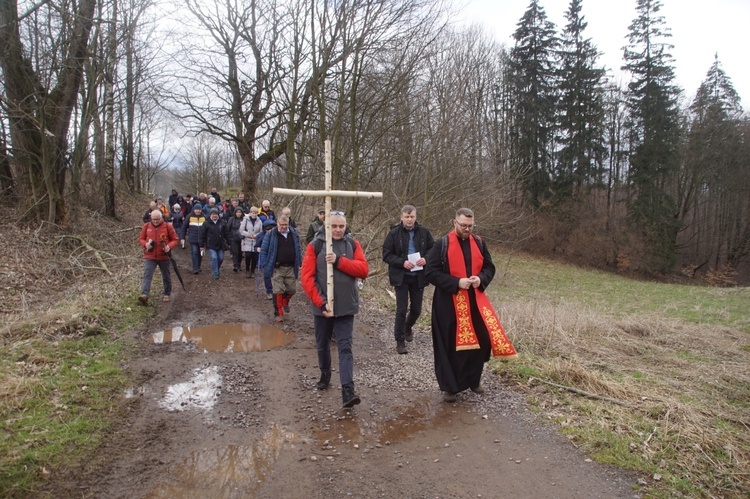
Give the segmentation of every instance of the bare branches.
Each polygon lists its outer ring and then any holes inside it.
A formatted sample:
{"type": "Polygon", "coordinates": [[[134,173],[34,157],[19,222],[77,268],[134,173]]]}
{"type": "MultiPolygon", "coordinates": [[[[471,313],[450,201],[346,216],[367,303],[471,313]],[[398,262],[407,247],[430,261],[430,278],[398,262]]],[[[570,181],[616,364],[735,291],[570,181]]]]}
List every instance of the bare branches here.
{"type": "Polygon", "coordinates": [[[530,377],[529,382],[531,383],[535,381],[557,388],[569,391],[573,393],[594,399],[608,402],[625,407],[632,408],[632,405],[622,401],[608,397],[599,395],[579,389],[574,387],[562,385],[549,381],[534,377],[530,377]]]}
{"type": "MultiPolygon", "coordinates": [[[[102,270],[111,276],[112,274],[103,259],[100,251],[91,246],[79,236],[68,235],[64,235],[59,238],[58,244],[65,239],[71,239],[77,241],[85,250],[80,256],[90,252],[100,265],[99,270],[102,270]]],[[[93,268],[81,264],[78,257],[71,256],[82,268],[89,269],[93,268]]]]}

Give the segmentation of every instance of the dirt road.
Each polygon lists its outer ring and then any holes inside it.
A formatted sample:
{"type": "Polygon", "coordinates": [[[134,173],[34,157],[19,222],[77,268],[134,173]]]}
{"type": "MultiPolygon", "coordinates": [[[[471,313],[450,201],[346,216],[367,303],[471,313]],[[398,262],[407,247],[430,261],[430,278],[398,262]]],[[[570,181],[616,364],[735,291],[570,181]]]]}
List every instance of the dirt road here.
{"type": "MultiPolygon", "coordinates": [[[[492,375],[485,375],[486,394],[463,393],[455,405],[442,402],[432,370],[431,340],[426,327],[418,331],[407,355],[397,355],[391,337],[392,319],[369,303],[366,289],[354,336],[355,382],[363,403],[350,410],[342,410],[337,371],[328,391],[315,390],[318,373],[311,316],[301,289],[279,332],[272,320],[272,308],[263,294],[256,296],[254,281],[231,271],[231,261],[226,261],[220,281],[211,280],[210,272],[186,276],[187,293],[177,289],[170,303],[157,303],[157,316],[147,330],[133,331],[141,353],[129,366],[135,384],[125,395],[128,408],[110,439],[85,466],[51,481],[52,495],[74,497],[319,498],[344,497],[494,497],[511,498],[634,497],[633,476],[592,462],[552,428],[524,409],[523,397],[492,375]],[[236,324],[232,327],[201,331],[200,326],[236,324]]],[[[177,250],[181,269],[189,269],[188,254],[177,250]]],[[[161,289],[157,278],[153,290],[161,289]]]]}

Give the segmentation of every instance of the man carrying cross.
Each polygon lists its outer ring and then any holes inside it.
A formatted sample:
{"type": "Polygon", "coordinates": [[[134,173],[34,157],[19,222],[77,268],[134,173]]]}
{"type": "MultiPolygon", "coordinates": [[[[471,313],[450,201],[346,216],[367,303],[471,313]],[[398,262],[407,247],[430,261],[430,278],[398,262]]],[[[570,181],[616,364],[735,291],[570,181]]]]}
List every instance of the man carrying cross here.
{"type": "Polygon", "coordinates": [[[323,251],[325,247],[325,236],[322,232],[307,246],[301,272],[301,285],[313,304],[314,321],[318,363],[321,376],[316,388],[323,390],[328,388],[331,377],[331,361],[330,346],[331,338],[335,338],[338,350],[339,369],[343,406],[349,408],[360,403],[360,398],[354,391],[352,342],[354,318],[359,309],[359,292],[356,279],[365,279],[370,269],[360,244],[346,233],[346,218],[342,212],[332,211],[330,219],[332,242],[332,252],[323,251]],[[334,303],[332,307],[327,300],[327,264],[333,264],[334,303]]]}

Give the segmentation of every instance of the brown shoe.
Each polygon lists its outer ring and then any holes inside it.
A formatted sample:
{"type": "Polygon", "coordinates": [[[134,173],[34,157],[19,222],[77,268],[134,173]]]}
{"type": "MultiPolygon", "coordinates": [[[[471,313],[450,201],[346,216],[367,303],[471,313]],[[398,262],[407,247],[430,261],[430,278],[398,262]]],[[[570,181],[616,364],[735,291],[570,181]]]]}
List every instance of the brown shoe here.
{"type": "Polygon", "coordinates": [[[162,301],[164,302],[168,302],[170,301],[170,297],[169,295],[165,295],[162,297],[162,301]]]}
{"type": "Polygon", "coordinates": [[[147,306],[148,302],[148,295],[142,295],[138,297],[138,301],[144,306],[147,306]]]}
{"type": "Polygon", "coordinates": [[[477,394],[482,394],[486,391],[485,390],[481,385],[476,386],[478,387],[471,388],[471,391],[477,394]]]}
{"type": "Polygon", "coordinates": [[[456,402],[457,398],[455,393],[444,391],[443,394],[443,401],[448,402],[456,402]]]}

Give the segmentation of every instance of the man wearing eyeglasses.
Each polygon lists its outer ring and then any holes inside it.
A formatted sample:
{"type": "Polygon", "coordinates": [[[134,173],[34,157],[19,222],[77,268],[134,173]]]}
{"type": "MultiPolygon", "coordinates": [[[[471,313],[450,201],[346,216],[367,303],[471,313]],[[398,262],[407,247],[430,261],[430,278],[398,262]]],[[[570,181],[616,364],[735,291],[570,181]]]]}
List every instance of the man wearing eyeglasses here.
{"type": "Polygon", "coordinates": [[[516,356],[515,350],[505,334],[495,311],[484,292],[494,277],[495,267],[483,238],[474,235],[474,212],[467,208],[459,208],[453,221],[454,229],[437,241],[427,256],[425,271],[427,280],[435,286],[432,310],[432,334],[436,377],[445,402],[456,402],[458,393],[467,389],[478,394],[484,393],[481,380],[484,364],[493,355],[511,359],[516,356]]]}
{"type": "Polygon", "coordinates": [[[359,312],[359,291],[356,280],[366,278],[369,271],[368,264],[360,244],[347,233],[347,223],[343,212],[333,211],[330,218],[332,245],[332,252],[325,253],[325,230],[320,230],[306,249],[301,274],[301,285],[313,304],[315,333],[318,361],[321,376],[316,386],[320,390],[328,389],[331,377],[331,357],[330,348],[331,338],[335,339],[338,350],[339,373],[342,390],[343,407],[349,408],[360,403],[360,398],[355,392],[353,378],[353,365],[352,342],[354,316],[359,312]],[[327,263],[333,264],[334,303],[332,309],[327,300],[327,263]]]}
{"type": "Polygon", "coordinates": [[[298,233],[290,227],[289,217],[282,215],[278,218],[276,227],[270,230],[263,238],[261,249],[260,261],[264,262],[263,269],[264,275],[271,275],[273,293],[274,315],[277,322],[283,322],[284,313],[290,311],[290,299],[296,292],[296,283],[301,262],[301,250],[298,233]]]}
{"type": "Polygon", "coordinates": [[[139,242],[144,249],[144,272],[141,285],[141,294],[138,299],[141,304],[145,306],[148,302],[153,275],[157,266],[161,271],[163,286],[163,296],[162,301],[169,302],[171,293],[171,278],[168,253],[179,244],[179,239],[172,225],[164,222],[163,214],[160,210],[156,209],[150,213],[150,221],[144,224],[140,233],[139,242]]]}
{"type": "Polygon", "coordinates": [[[416,222],[417,212],[415,206],[407,205],[401,209],[401,221],[390,230],[383,243],[382,254],[383,261],[389,265],[389,283],[394,286],[396,297],[396,312],[394,328],[394,335],[396,343],[396,350],[399,355],[408,353],[405,342],[410,342],[414,339],[412,329],[421,314],[424,289],[427,284],[424,274],[423,268],[426,263],[425,256],[435,243],[430,231],[416,222]],[[409,312],[407,317],[407,308],[409,312]]]}

